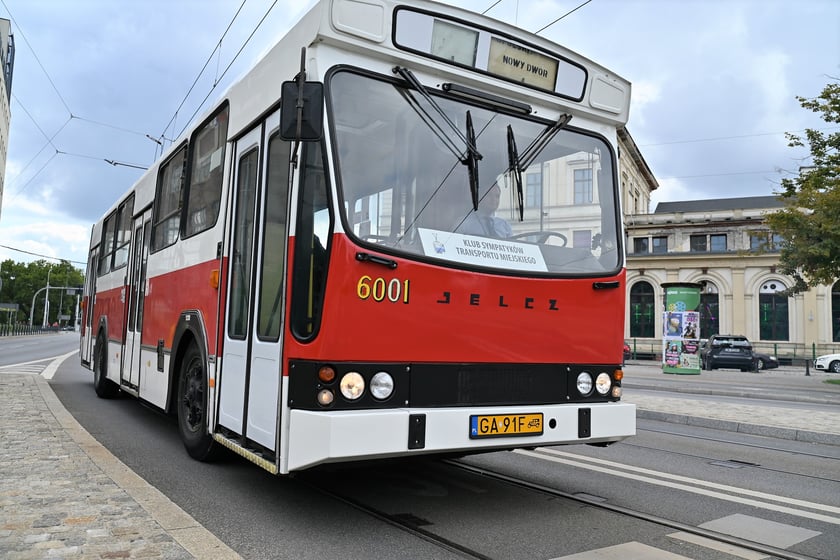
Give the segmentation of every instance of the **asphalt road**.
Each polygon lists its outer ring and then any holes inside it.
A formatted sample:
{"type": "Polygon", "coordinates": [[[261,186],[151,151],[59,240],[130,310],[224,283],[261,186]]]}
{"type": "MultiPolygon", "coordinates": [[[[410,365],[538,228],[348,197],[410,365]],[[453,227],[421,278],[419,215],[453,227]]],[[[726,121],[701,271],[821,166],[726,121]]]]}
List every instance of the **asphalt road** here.
{"type": "MultiPolygon", "coordinates": [[[[288,478],[277,478],[233,455],[214,465],[189,460],[179,440],[175,420],[128,397],[107,401],[94,397],[91,372],[80,367],[76,357],[69,358],[59,370],[50,384],[65,406],[88,431],[122,461],[175,502],[245,558],[458,558],[463,557],[358,509],[353,503],[404,519],[427,531],[489,558],[555,558],[610,547],[647,546],[645,558],[656,558],[651,549],[698,559],[730,559],[736,556],[675,536],[675,529],[576,502],[572,497],[579,496],[696,526],[737,527],[753,530],[759,538],[814,558],[831,559],[840,547],[840,449],[640,420],[637,436],[607,449],[577,446],[512,453],[496,453],[466,458],[464,462],[560,489],[570,497],[552,497],[471,474],[439,461],[414,461],[319,469],[288,478]]],[[[62,334],[13,342],[0,340],[0,365],[65,354],[78,346],[77,336],[62,334]]]]}

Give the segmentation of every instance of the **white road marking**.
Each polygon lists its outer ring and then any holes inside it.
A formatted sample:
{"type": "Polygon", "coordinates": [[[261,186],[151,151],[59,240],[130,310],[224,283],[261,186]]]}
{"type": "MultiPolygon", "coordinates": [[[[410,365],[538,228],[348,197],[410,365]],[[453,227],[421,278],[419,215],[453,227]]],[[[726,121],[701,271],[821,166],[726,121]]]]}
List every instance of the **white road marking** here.
{"type": "Polygon", "coordinates": [[[554,560],[690,560],[689,558],[634,541],[604,548],[574,554],[553,559],[554,560]]]}
{"type": "Polygon", "coordinates": [[[833,524],[840,525],[840,517],[825,515],[767,502],[781,502],[814,510],[835,513],[840,513],[840,508],[827,505],[773,495],[671,474],[573,454],[540,447],[538,451],[516,450],[517,453],[544,460],[590,470],[660,486],[671,488],[718,499],[833,524]]]}
{"type": "Polygon", "coordinates": [[[78,350],[74,350],[64,355],[54,358],[50,363],[41,375],[47,380],[52,379],[56,372],[59,366],[68,358],[73,355],[78,353],[78,350]]]}

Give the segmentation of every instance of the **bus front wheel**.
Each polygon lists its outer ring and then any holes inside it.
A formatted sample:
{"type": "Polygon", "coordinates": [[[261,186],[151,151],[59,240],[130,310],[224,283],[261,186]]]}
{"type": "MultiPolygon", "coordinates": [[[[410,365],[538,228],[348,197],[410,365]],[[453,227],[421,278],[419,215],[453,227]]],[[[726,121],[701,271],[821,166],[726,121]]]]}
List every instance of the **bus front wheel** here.
{"type": "Polygon", "coordinates": [[[189,455],[193,458],[200,461],[211,461],[218,455],[219,447],[207,431],[207,378],[201,353],[193,343],[186,351],[181,364],[179,378],[177,398],[177,411],[180,436],[189,455]]]}

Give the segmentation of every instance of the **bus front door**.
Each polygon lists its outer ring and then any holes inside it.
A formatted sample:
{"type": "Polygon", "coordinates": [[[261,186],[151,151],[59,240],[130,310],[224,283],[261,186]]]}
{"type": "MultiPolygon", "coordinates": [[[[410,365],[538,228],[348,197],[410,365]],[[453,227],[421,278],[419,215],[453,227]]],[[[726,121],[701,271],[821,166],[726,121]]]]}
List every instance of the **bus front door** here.
{"type": "Polygon", "coordinates": [[[228,250],[228,280],[223,353],[219,383],[219,423],[226,428],[272,451],[276,451],[280,407],[283,301],[286,269],[289,144],[278,137],[279,114],[275,114],[236,142],[234,156],[231,231],[228,250]]]}

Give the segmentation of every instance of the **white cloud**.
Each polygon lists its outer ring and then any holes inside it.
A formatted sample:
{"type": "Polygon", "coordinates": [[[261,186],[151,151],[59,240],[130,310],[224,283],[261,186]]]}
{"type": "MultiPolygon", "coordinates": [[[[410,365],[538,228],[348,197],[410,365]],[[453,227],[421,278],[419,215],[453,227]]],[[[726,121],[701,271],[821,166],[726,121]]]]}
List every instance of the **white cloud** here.
{"type": "Polygon", "coordinates": [[[652,193],[651,197],[650,212],[654,211],[658,203],[677,200],[694,200],[706,198],[711,198],[702,196],[702,193],[698,193],[680,180],[675,178],[668,178],[659,180],[659,187],[652,193]]]}
{"type": "Polygon", "coordinates": [[[631,116],[633,124],[644,126],[646,121],[645,117],[646,111],[650,106],[654,106],[651,110],[655,110],[655,104],[661,100],[662,87],[660,82],[648,80],[640,80],[632,84],[631,99],[631,116]]]}
{"type": "MultiPolygon", "coordinates": [[[[774,188],[764,175],[737,173],[797,167],[784,139],[757,135],[818,125],[813,114],[800,108],[794,95],[815,96],[827,81],[826,74],[838,75],[840,2],[819,1],[801,2],[746,0],[715,2],[707,0],[636,0],[587,3],[540,34],[587,57],[633,82],[630,129],[655,174],[661,175],[652,208],[657,201],[770,194],[774,188]],[[678,141],[730,137],[726,140],[692,143],[678,141]]],[[[156,136],[161,134],[239,5],[225,0],[182,2],[140,2],[27,0],[13,5],[15,25],[20,25],[28,41],[17,40],[10,138],[3,211],[0,215],[0,244],[84,262],[91,224],[140,176],[136,170],[105,165],[103,158],[148,165],[156,149],[145,137],[68,118],[68,107],[77,116],[156,136]],[[57,94],[39,65],[40,61],[61,93],[57,94]],[[59,129],[51,146],[36,154],[59,129]],[[68,153],[54,156],[54,148],[68,153]]],[[[248,2],[224,41],[221,55],[213,58],[205,75],[178,114],[169,133],[179,131],[209,90],[217,73],[224,69],[264,14],[268,4],[248,2]]],[[[281,0],[203,108],[207,109],[236,76],[241,76],[315,0],[281,0]]],[[[534,32],[579,5],[552,0],[504,1],[444,0],[480,12],[493,5],[487,15],[534,32]]],[[[31,260],[0,248],[0,257],[31,260]]]]}

